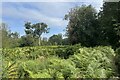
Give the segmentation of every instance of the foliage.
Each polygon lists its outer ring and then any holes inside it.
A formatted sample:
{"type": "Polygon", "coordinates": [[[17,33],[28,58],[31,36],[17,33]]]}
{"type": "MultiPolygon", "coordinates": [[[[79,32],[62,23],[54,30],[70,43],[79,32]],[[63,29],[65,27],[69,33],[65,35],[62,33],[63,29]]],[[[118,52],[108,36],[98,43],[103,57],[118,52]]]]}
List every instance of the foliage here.
{"type": "Polygon", "coordinates": [[[120,15],[120,9],[119,11],[120,7],[119,8],[120,3],[118,2],[106,2],[103,4],[103,8],[98,14],[98,18],[100,25],[100,29],[101,27],[100,33],[99,33],[101,38],[99,42],[101,43],[99,44],[110,45],[114,47],[114,48],[119,47],[120,43],[119,45],[120,36],[118,35],[119,31],[118,28],[119,30],[119,26],[116,26],[114,25],[120,23],[120,18],[119,13],[120,15]]]}
{"type": "Polygon", "coordinates": [[[18,78],[18,73],[17,69],[18,67],[16,63],[17,62],[6,62],[6,63],[2,65],[4,67],[2,71],[2,77],[5,78],[18,78]]]}
{"type": "Polygon", "coordinates": [[[114,63],[114,59],[115,55],[113,50],[111,48],[107,47],[97,47],[93,48],[80,48],[78,53],[74,54],[70,59],[76,64],[76,67],[80,69],[80,76],[82,77],[86,77],[84,78],[88,77],[91,78],[89,77],[94,78],[100,78],[111,77],[111,75],[116,75],[114,74],[115,70],[114,63]]]}
{"type": "MultiPolygon", "coordinates": [[[[17,60],[22,59],[24,60],[29,59],[34,59],[32,60],[39,58],[41,56],[42,56],[46,57],[50,55],[54,55],[55,53],[55,49],[57,49],[57,46],[50,46],[52,47],[48,46],[45,47],[43,46],[39,47],[30,47],[16,48],[6,49],[2,49],[2,53],[3,59],[5,56],[5,59],[13,60],[13,61],[17,59],[17,60]]],[[[62,46],[61,47],[62,49],[62,46]]]]}
{"type": "Polygon", "coordinates": [[[21,36],[21,37],[19,41],[20,44],[19,47],[31,46],[35,46],[33,37],[29,35],[25,36],[21,36]]]}
{"type": "Polygon", "coordinates": [[[86,46],[93,46],[97,45],[97,40],[99,32],[98,27],[99,27],[98,22],[96,18],[96,11],[91,5],[87,6],[83,5],[81,7],[77,6],[77,7],[71,9],[69,13],[66,15],[65,14],[65,19],[68,20],[69,20],[69,22],[67,28],[67,35],[70,42],[70,44],[74,44],[81,43],[81,45],[86,46]]]}
{"type": "Polygon", "coordinates": [[[116,73],[117,71],[118,73],[119,78],[120,76],[120,47],[116,49],[116,52],[115,63],[117,67],[116,73]]]}
{"type": "MultiPolygon", "coordinates": [[[[116,77],[117,72],[116,71],[116,66],[114,65],[114,61],[115,55],[114,50],[109,47],[99,47],[89,48],[79,46],[81,45],[76,45],[74,46],[50,46],[32,47],[15,48],[11,49],[2,49],[3,53],[3,55],[2,53],[4,63],[3,68],[4,77],[8,77],[8,75],[7,75],[9,71],[16,71],[17,77],[20,78],[50,78],[56,80],[63,78],[66,80],[68,80],[72,78],[111,78],[116,77]],[[57,50],[61,50],[63,52],[62,55],[63,56],[57,56],[60,55],[60,51],[58,55],[57,50]],[[15,66],[14,64],[12,65],[13,62],[16,61],[15,66]],[[11,63],[11,65],[8,65],[8,63],[11,63]],[[7,67],[5,66],[10,66],[12,67],[7,67]],[[11,69],[14,68],[14,70],[11,69]]],[[[15,77],[14,75],[13,77],[15,77]]]]}
{"type": "Polygon", "coordinates": [[[57,56],[65,59],[69,58],[69,56],[74,54],[80,47],[82,45],[78,44],[77,45],[71,46],[66,47],[65,49],[61,48],[56,49],[56,54],[57,56]]]}
{"type": "Polygon", "coordinates": [[[68,38],[70,44],[82,43],[80,44],[84,46],[91,47],[101,45],[107,46],[110,45],[115,49],[115,48],[119,47],[120,43],[120,35],[119,37],[120,31],[120,15],[119,17],[120,11],[120,2],[105,2],[104,1],[103,6],[99,12],[97,13],[96,11],[91,5],[87,6],[84,5],[79,7],[79,6],[72,8],[66,16],[65,14],[65,20],[69,20],[69,22],[66,31],[68,38]]]}
{"type": "Polygon", "coordinates": [[[39,42],[38,44],[40,45],[40,43],[41,45],[40,40],[42,33],[48,33],[49,28],[48,28],[47,24],[43,23],[39,23],[31,24],[31,22],[26,22],[25,25],[26,30],[25,28],[25,30],[26,34],[34,38],[38,38],[39,42]]]}
{"type": "Polygon", "coordinates": [[[53,45],[61,45],[62,43],[62,34],[57,34],[59,35],[54,35],[49,38],[49,42],[53,45]]]}
{"type": "Polygon", "coordinates": [[[51,36],[47,42],[47,38],[45,38],[41,39],[42,32],[43,33],[48,33],[49,28],[48,28],[47,24],[43,23],[39,23],[31,24],[31,22],[26,22],[24,26],[25,26],[25,29],[26,35],[19,37],[19,33],[15,32],[14,33],[10,31],[5,23],[2,23],[2,25],[0,29],[0,35],[2,35],[2,48],[0,50],[3,53],[0,53],[0,60],[3,61],[2,68],[2,72],[1,70],[0,74],[2,74],[2,78],[18,78],[20,79],[25,78],[29,79],[30,78],[49,78],[52,80],[58,80],[62,78],[66,80],[68,80],[72,78],[108,78],[106,79],[113,78],[111,79],[120,77],[120,48],[118,48],[120,44],[120,18],[119,14],[120,12],[119,7],[119,3],[110,3],[104,2],[103,9],[97,14],[96,10],[90,5],[87,6],[83,5],[80,7],[78,6],[71,9],[67,15],[65,15],[65,20],[69,20],[67,28],[67,38],[63,39],[61,34],[51,36]],[[109,45],[111,45],[114,49],[117,48],[115,52],[109,45]],[[98,45],[108,45],[106,46],[97,46],[98,45]],[[76,44],[81,43],[77,45],[69,45],[72,44],[76,44]],[[52,45],[51,44],[56,46],[49,46],[47,45],[52,45]],[[39,45],[43,45],[44,46],[39,46],[39,45]],[[88,47],[83,47],[83,46],[87,46],[88,47]],[[18,48],[21,47],[23,48],[18,48]]]}
{"type": "Polygon", "coordinates": [[[11,32],[9,29],[7,24],[5,23],[1,23],[0,28],[0,33],[1,31],[0,35],[1,35],[0,39],[2,44],[1,43],[1,47],[6,48],[12,48],[20,46],[19,45],[19,41],[18,43],[19,39],[19,33],[15,32],[11,32]]]}

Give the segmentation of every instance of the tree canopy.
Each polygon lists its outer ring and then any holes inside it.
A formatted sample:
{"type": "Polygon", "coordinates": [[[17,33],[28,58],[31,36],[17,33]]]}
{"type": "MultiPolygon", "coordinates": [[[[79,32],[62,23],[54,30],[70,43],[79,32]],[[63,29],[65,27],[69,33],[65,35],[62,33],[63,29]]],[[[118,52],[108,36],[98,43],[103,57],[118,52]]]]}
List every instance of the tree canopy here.
{"type": "Polygon", "coordinates": [[[67,28],[67,32],[68,38],[71,44],[75,44],[80,43],[84,46],[93,46],[97,44],[96,38],[98,37],[98,31],[97,33],[98,29],[98,24],[96,15],[96,11],[91,5],[87,6],[83,5],[84,6],[72,8],[68,14],[66,16],[65,14],[65,19],[68,20],[69,20],[69,22],[67,28]]]}
{"type": "Polygon", "coordinates": [[[42,23],[44,22],[40,23],[31,24],[31,22],[26,22],[25,25],[25,29],[26,27],[25,31],[27,35],[30,35],[34,38],[38,38],[38,42],[39,40],[38,45],[41,45],[40,41],[41,39],[41,35],[44,33],[48,33],[49,29],[47,25],[48,24],[42,23]]]}

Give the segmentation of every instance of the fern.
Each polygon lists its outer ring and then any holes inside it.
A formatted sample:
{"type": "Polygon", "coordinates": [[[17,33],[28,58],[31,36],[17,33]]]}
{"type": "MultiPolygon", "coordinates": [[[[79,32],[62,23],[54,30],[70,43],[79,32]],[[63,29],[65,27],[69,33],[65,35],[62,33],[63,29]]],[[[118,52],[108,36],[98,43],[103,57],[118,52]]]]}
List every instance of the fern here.
{"type": "Polygon", "coordinates": [[[2,76],[4,78],[17,78],[17,66],[16,62],[12,62],[12,64],[10,61],[3,71],[2,76]]]}

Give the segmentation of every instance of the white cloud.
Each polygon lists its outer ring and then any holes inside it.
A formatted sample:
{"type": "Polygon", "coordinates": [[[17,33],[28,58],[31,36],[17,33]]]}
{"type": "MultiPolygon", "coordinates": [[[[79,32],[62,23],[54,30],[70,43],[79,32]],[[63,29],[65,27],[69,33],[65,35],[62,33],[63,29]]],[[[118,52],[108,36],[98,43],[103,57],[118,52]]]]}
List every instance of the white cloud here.
{"type": "Polygon", "coordinates": [[[61,18],[47,16],[43,14],[40,13],[42,12],[32,9],[30,9],[22,7],[18,9],[14,7],[4,7],[3,12],[3,16],[7,16],[13,18],[21,18],[25,20],[31,21],[35,21],[33,20],[37,21],[44,22],[48,24],[49,25],[54,27],[55,26],[56,27],[57,26],[61,27],[67,25],[67,21],[65,21],[61,18]]]}
{"type": "Polygon", "coordinates": [[[97,2],[102,1],[104,0],[2,0],[2,2],[97,2]]]}
{"type": "Polygon", "coordinates": [[[48,2],[39,2],[37,3],[27,3],[29,4],[25,3],[25,5],[27,5],[32,6],[41,11],[42,14],[48,15],[52,17],[57,17],[61,18],[62,17],[63,18],[66,13],[67,13],[69,9],[73,7],[74,6],[69,3],[63,2],[56,2],[52,3],[48,2]]]}
{"type": "MultiPolygon", "coordinates": [[[[59,3],[58,2],[57,4],[57,0],[53,0],[55,2],[53,3],[49,3],[51,0],[48,3],[46,2],[45,1],[41,2],[38,1],[37,3],[32,3],[37,1],[35,0],[31,0],[34,2],[30,2],[30,0],[25,3],[20,3],[14,1],[14,0],[10,0],[16,3],[10,3],[10,4],[5,2],[4,4],[3,2],[2,12],[3,16],[7,17],[7,18],[16,20],[19,19],[17,20],[19,21],[15,21],[14,25],[17,24],[16,22],[18,22],[19,25],[21,25],[19,20],[24,21],[39,22],[43,22],[47,23],[50,28],[59,29],[57,30],[50,30],[53,31],[48,34],[43,35],[46,36],[44,35],[49,36],[50,36],[54,34],[60,33],[60,31],[63,35],[65,33],[61,31],[67,26],[68,21],[63,20],[64,15],[67,13],[70,8],[74,7],[77,3],[76,1],[80,2],[78,4],[79,6],[83,4],[83,3],[88,4],[92,4],[98,11],[103,2],[101,1],[103,0],[78,0],[80,1],[76,0],[71,0],[74,1],[74,3],[70,4],[72,3],[66,3],[68,2],[67,1],[70,2],[70,0],[69,1],[67,0],[60,0],[58,1],[59,3]],[[66,1],[67,2],[63,2],[65,1],[66,1]]],[[[9,0],[5,0],[7,1],[9,0]]]]}
{"type": "MultiPolygon", "coordinates": [[[[11,4],[7,3],[3,3],[3,16],[7,16],[13,18],[18,18],[22,19],[21,18],[26,21],[27,20],[33,20],[42,22],[46,22],[47,24],[51,26],[56,26],[54,27],[58,26],[65,27],[67,25],[67,21],[64,21],[63,18],[66,13],[68,13],[68,10],[76,5],[74,4],[73,6],[71,3],[67,3],[67,2],[74,1],[83,2],[87,4],[92,4],[98,11],[100,8],[100,7],[102,4],[103,3],[102,0],[79,0],[79,1],[77,0],[59,0],[59,2],[57,3],[58,0],[55,0],[54,1],[54,3],[44,2],[46,3],[41,2],[35,3],[31,2],[27,3],[9,3],[11,4]],[[27,5],[32,7],[33,8],[26,7],[23,5],[27,5]],[[65,3],[64,1],[65,1],[66,1],[65,3]]],[[[82,5],[82,3],[79,4],[82,5]]],[[[44,0],[39,0],[42,1],[44,0]]],[[[48,1],[49,1],[49,0],[45,0],[48,1]]],[[[51,1],[53,0],[50,0],[51,1]]]]}

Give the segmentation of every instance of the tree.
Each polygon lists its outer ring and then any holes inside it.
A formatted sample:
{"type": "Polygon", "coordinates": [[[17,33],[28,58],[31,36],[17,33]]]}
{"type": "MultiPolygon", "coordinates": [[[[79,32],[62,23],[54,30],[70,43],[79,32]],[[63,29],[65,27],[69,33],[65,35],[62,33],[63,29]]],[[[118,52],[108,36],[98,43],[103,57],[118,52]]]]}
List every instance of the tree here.
{"type": "Polygon", "coordinates": [[[62,38],[62,44],[65,45],[69,45],[69,41],[68,38],[64,38],[63,40],[62,38]]]}
{"type": "Polygon", "coordinates": [[[41,42],[41,37],[42,33],[48,33],[49,28],[48,28],[47,24],[43,23],[35,23],[37,24],[33,24],[32,27],[34,30],[34,35],[38,37],[39,39],[39,45],[41,45],[40,40],[41,42]]]}
{"type": "Polygon", "coordinates": [[[49,39],[49,43],[51,43],[53,45],[61,45],[62,43],[62,34],[57,34],[59,35],[52,35],[49,39]]]}
{"type": "Polygon", "coordinates": [[[7,24],[3,23],[1,23],[1,30],[0,28],[1,36],[1,40],[2,44],[1,42],[3,48],[8,47],[9,47],[8,43],[9,45],[9,40],[8,42],[9,38],[9,32],[7,24]]]}
{"type": "Polygon", "coordinates": [[[45,45],[43,46],[48,45],[49,45],[48,42],[48,41],[47,37],[43,37],[41,41],[41,45],[45,45]]]}
{"type": "Polygon", "coordinates": [[[120,40],[120,36],[118,35],[119,31],[119,26],[118,25],[120,22],[120,15],[119,17],[120,11],[120,2],[105,2],[103,5],[103,7],[101,11],[100,11],[98,15],[98,19],[100,23],[101,29],[102,29],[100,33],[101,35],[101,39],[105,40],[103,41],[107,43],[107,45],[112,45],[114,47],[118,47],[120,45],[119,40],[120,40]]]}
{"type": "Polygon", "coordinates": [[[9,35],[14,39],[18,39],[19,37],[19,33],[15,32],[13,34],[13,32],[9,35]]]}
{"type": "Polygon", "coordinates": [[[32,46],[34,46],[34,42],[33,38],[29,35],[25,36],[21,36],[19,43],[20,43],[19,47],[32,46]]]}
{"type": "Polygon", "coordinates": [[[24,26],[25,26],[25,31],[26,35],[31,35],[33,38],[33,33],[32,26],[31,22],[26,22],[24,26]]]}
{"type": "Polygon", "coordinates": [[[77,6],[77,7],[71,9],[69,13],[65,15],[65,20],[69,20],[69,22],[66,30],[67,32],[67,34],[70,44],[74,44],[81,43],[81,45],[86,46],[94,46],[98,44],[98,40],[97,42],[99,31],[99,27],[98,29],[99,25],[97,19],[96,13],[97,14],[95,9],[90,5],[88,6],[82,5],[81,7],[77,6]]]}
{"type": "Polygon", "coordinates": [[[19,42],[20,38],[19,37],[19,33],[15,32],[12,32],[9,34],[10,38],[10,44],[9,45],[14,48],[14,47],[18,47],[20,45],[19,42]]]}
{"type": "Polygon", "coordinates": [[[26,34],[30,36],[31,34],[31,37],[35,38],[34,39],[38,38],[39,39],[38,42],[39,40],[38,45],[41,45],[40,40],[41,42],[41,35],[44,33],[48,33],[49,28],[48,28],[47,24],[43,23],[44,22],[41,23],[31,24],[31,22],[27,22],[26,24],[25,22],[25,27],[26,29],[25,30],[26,34]]]}
{"type": "Polygon", "coordinates": [[[10,37],[11,32],[8,28],[8,25],[5,23],[1,23],[1,29],[0,30],[1,34],[1,38],[2,42],[1,40],[2,44],[1,42],[3,48],[10,48],[11,47],[10,44],[11,46],[10,37]]]}
{"type": "Polygon", "coordinates": [[[19,39],[19,35],[16,31],[15,33],[11,32],[11,30],[9,30],[8,25],[5,23],[1,23],[0,30],[1,34],[0,32],[1,38],[0,36],[1,40],[0,38],[1,42],[1,45],[0,43],[1,47],[6,48],[11,48],[19,46],[19,42],[18,44],[19,39]]]}

